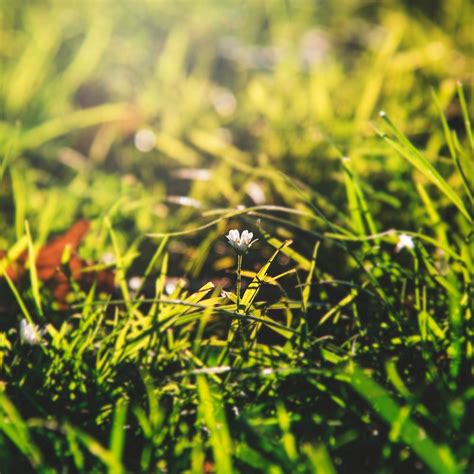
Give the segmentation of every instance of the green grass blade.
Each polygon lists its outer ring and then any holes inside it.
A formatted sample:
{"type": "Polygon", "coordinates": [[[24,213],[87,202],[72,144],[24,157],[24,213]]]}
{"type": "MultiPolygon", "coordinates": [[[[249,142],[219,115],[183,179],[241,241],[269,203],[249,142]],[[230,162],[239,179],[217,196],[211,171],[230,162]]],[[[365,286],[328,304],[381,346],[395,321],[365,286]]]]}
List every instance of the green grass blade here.
{"type": "Polygon", "coordinates": [[[248,312],[259,291],[261,286],[264,281],[270,266],[280,251],[292,243],[291,239],[287,241],[283,242],[280,247],[276,250],[267,262],[263,265],[247,288],[243,295],[241,300],[241,304],[244,308],[245,312],[248,312]]]}
{"type": "Polygon", "coordinates": [[[200,409],[201,415],[210,433],[210,442],[214,457],[216,474],[230,474],[233,472],[232,459],[232,450],[233,452],[232,442],[229,433],[224,411],[224,407],[220,396],[213,392],[204,374],[197,377],[197,386],[200,402],[200,409]]]}
{"type": "Polygon", "coordinates": [[[283,246],[283,242],[275,237],[273,237],[260,226],[259,230],[266,242],[276,249],[280,249],[281,253],[282,253],[298,263],[301,268],[306,271],[310,271],[312,262],[300,253],[289,247],[283,246]]]}
{"type": "Polygon", "coordinates": [[[24,149],[29,149],[37,147],[53,139],[63,135],[73,130],[84,128],[99,124],[117,120],[124,116],[126,111],[126,104],[119,103],[117,104],[107,104],[76,111],[66,116],[53,119],[36,127],[24,132],[20,139],[20,146],[24,149]]]}
{"type": "Polygon", "coordinates": [[[311,264],[306,278],[305,285],[302,291],[302,307],[305,313],[307,312],[308,304],[310,296],[312,281],[316,266],[317,257],[320,244],[320,240],[315,244],[311,260],[311,264]]]}
{"type": "Polygon", "coordinates": [[[28,243],[28,255],[29,267],[30,279],[32,288],[33,296],[39,315],[43,317],[43,312],[41,300],[40,289],[40,284],[37,272],[36,261],[36,250],[33,243],[28,222],[29,221],[25,221],[25,226],[28,243]]]}
{"type": "Polygon", "coordinates": [[[10,172],[15,210],[15,227],[17,240],[20,240],[24,233],[24,224],[26,220],[26,214],[28,206],[28,202],[26,198],[28,194],[24,175],[17,166],[10,166],[10,172]]]}
{"type": "Polygon", "coordinates": [[[455,459],[450,449],[446,446],[436,444],[428,435],[425,430],[414,422],[404,408],[399,406],[382,386],[373,380],[358,367],[351,365],[346,368],[345,372],[349,377],[349,381],[353,389],[366,400],[375,412],[379,416],[391,427],[393,440],[398,438],[413,450],[430,469],[437,474],[456,474],[460,473],[455,459]]]}
{"type": "MultiPolygon", "coordinates": [[[[128,404],[124,401],[120,401],[116,406],[114,414],[111,434],[110,441],[110,451],[115,458],[117,467],[121,465],[126,433],[125,428],[126,419],[127,415],[128,404]]],[[[117,470],[116,473],[122,472],[122,470],[117,470]]]]}
{"type": "Polygon", "coordinates": [[[0,429],[27,458],[34,468],[38,468],[42,462],[42,456],[40,451],[31,438],[29,428],[13,404],[4,393],[0,391],[0,429]]]}
{"type": "Polygon", "coordinates": [[[445,114],[444,114],[438,99],[436,95],[432,89],[432,96],[441,121],[444,134],[446,142],[448,145],[449,150],[457,171],[461,179],[467,195],[472,207],[473,201],[473,196],[472,192],[470,188],[470,184],[462,167],[457,151],[455,137],[451,131],[448,124],[445,114]]]}
{"type": "Polygon", "coordinates": [[[308,445],[303,445],[303,451],[308,458],[315,474],[336,474],[336,471],[325,446],[321,444],[315,447],[308,445]]]}
{"type": "Polygon", "coordinates": [[[118,474],[123,473],[122,466],[117,461],[112,452],[107,449],[98,441],[96,439],[80,429],[69,424],[65,424],[64,429],[68,432],[72,432],[75,438],[83,444],[88,451],[105,465],[107,466],[110,474],[118,474]]]}
{"type": "Polygon", "coordinates": [[[459,80],[457,83],[457,91],[460,103],[464,121],[465,125],[466,132],[468,137],[471,150],[471,153],[474,152],[474,142],[470,119],[462,84],[459,80]]]}
{"type": "Polygon", "coordinates": [[[106,225],[108,228],[111,238],[113,246],[116,262],[116,278],[121,290],[124,299],[128,307],[130,307],[130,295],[126,279],[126,268],[125,264],[120,248],[117,236],[112,226],[110,219],[107,216],[106,221],[106,225]]]}
{"type": "Polygon", "coordinates": [[[277,418],[280,428],[283,434],[282,439],[282,444],[287,455],[290,460],[295,461],[298,456],[295,438],[291,431],[291,419],[290,415],[282,403],[278,403],[276,408],[277,418]]]}
{"type": "Polygon", "coordinates": [[[407,138],[394,124],[384,112],[380,112],[382,117],[396,137],[398,141],[397,142],[382,134],[382,138],[405,158],[439,189],[459,210],[468,221],[472,223],[472,217],[465,207],[462,201],[458,195],[449,185],[432,165],[412,144],[407,138]]]}
{"type": "Polygon", "coordinates": [[[17,150],[18,144],[18,140],[20,131],[20,127],[17,123],[14,132],[8,143],[5,147],[6,148],[3,157],[0,167],[0,183],[2,182],[4,174],[7,168],[11,161],[12,157],[14,158],[14,156],[17,150]]]}

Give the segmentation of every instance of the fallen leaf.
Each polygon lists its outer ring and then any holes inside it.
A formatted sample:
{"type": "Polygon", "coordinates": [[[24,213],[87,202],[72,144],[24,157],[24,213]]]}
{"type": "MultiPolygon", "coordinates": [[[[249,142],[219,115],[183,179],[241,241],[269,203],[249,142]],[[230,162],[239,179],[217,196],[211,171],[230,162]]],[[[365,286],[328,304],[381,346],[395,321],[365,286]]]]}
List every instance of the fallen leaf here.
{"type": "MultiPolygon", "coordinates": [[[[99,291],[113,292],[115,287],[114,280],[114,271],[108,268],[100,270],[88,271],[87,267],[91,267],[93,262],[88,262],[80,258],[76,252],[84,238],[90,229],[90,222],[82,218],[74,223],[69,230],[48,242],[39,249],[36,259],[36,264],[38,279],[48,287],[57,303],[64,309],[68,308],[67,299],[71,289],[71,284],[73,280],[86,292],[95,282],[99,291]]],[[[7,274],[16,284],[20,284],[27,270],[28,252],[24,251],[16,261],[10,263],[6,270],[7,274]]],[[[0,259],[7,255],[4,251],[0,251],[0,259]]]]}

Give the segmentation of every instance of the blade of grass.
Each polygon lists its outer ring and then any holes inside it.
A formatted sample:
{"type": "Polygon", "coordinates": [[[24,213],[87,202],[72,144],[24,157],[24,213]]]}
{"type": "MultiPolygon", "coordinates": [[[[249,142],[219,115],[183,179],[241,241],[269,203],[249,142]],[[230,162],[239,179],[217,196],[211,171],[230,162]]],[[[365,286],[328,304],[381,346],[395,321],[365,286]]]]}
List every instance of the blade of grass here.
{"type": "Polygon", "coordinates": [[[116,104],[107,104],[89,108],[82,110],[75,111],[64,117],[53,119],[23,133],[20,139],[20,146],[24,149],[30,149],[38,147],[47,142],[53,139],[66,134],[74,129],[84,128],[102,123],[115,121],[125,116],[127,109],[127,105],[122,103],[116,104]]]}
{"type": "Polygon", "coordinates": [[[302,291],[302,307],[305,314],[307,312],[308,304],[311,290],[311,286],[314,273],[316,266],[317,257],[320,244],[320,241],[317,241],[314,247],[311,260],[311,264],[306,278],[305,285],[302,291]]]}
{"type": "Polygon", "coordinates": [[[379,132],[380,136],[390,145],[404,157],[428,179],[454,204],[468,221],[472,223],[472,218],[470,214],[466,209],[462,201],[458,195],[442,177],[429,161],[425,158],[399,129],[395,125],[383,111],[380,115],[398,140],[397,142],[388,137],[384,134],[379,132]]]}
{"type": "Polygon", "coordinates": [[[346,186],[350,211],[353,216],[355,227],[359,232],[359,234],[368,235],[365,227],[367,224],[368,233],[372,234],[376,234],[376,227],[368,206],[367,202],[361,188],[359,180],[355,172],[350,165],[350,159],[346,157],[342,159],[342,164],[346,178],[345,182],[346,186]]]}
{"type": "Polygon", "coordinates": [[[457,91],[460,103],[464,121],[465,125],[466,132],[468,137],[471,150],[471,152],[474,152],[474,142],[471,125],[470,119],[466,102],[462,84],[459,80],[457,83],[457,91]]]}
{"type": "Polygon", "coordinates": [[[121,290],[123,297],[128,308],[130,309],[130,296],[127,283],[125,274],[126,270],[120,249],[117,237],[115,232],[113,229],[112,224],[109,217],[105,217],[105,222],[110,234],[113,246],[115,256],[116,264],[116,278],[121,290]]]}
{"type": "Polygon", "coordinates": [[[268,261],[263,265],[247,288],[242,297],[241,305],[244,309],[244,312],[247,313],[250,309],[258,293],[268,271],[270,266],[282,249],[292,244],[292,240],[287,240],[281,244],[279,248],[275,251],[268,261]]]}
{"type": "MultiPolygon", "coordinates": [[[[115,458],[115,462],[117,466],[121,466],[125,439],[125,425],[127,416],[128,402],[121,400],[116,406],[113,419],[110,441],[110,451],[115,458]]],[[[123,469],[116,469],[113,471],[118,473],[123,472],[123,469]]]]}
{"type": "Polygon", "coordinates": [[[472,207],[473,201],[473,196],[472,192],[470,188],[470,184],[463,169],[457,153],[454,138],[449,127],[445,114],[444,114],[438,99],[436,95],[432,89],[431,91],[432,97],[439,115],[441,121],[445,139],[448,145],[449,150],[457,171],[460,177],[472,207]]]}
{"type": "Polygon", "coordinates": [[[80,429],[69,424],[65,424],[64,428],[66,432],[72,432],[75,438],[83,444],[89,452],[107,466],[110,474],[119,474],[124,472],[122,466],[117,461],[112,452],[107,449],[93,437],[80,429]]]}
{"type": "Polygon", "coordinates": [[[407,444],[419,457],[425,464],[437,474],[459,474],[460,470],[458,469],[456,460],[448,446],[436,444],[421,427],[414,422],[404,408],[399,406],[388,393],[385,389],[363,372],[364,371],[351,363],[343,372],[349,376],[349,382],[353,389],[366,400],[378,416],[388,423],[392,430],[397,432],[401,441],[407,444]]]}
{"type": "Polygon", "coordinates": [[[0,429],[25,456],[27,457],[33,468],[39,468],[42,463],[42,457],[41,452],[31,438],[29,430],[27,425],[13,404],[4,393],[0,392],[0,429]]]}
{"type": "Polygon", "coordinates": [[[210,442],[214,456],[215,464],[216,474],[232,474],[233,470],[232,461],[232,450],[233,452],[232,442],[229,433],[223,405],[221,397],[213,391],[208,383],[205,375],[197,375],[197,390],[200,401],[200,413],[210,433],[210,442]]]}
{"type": "Polygon", "coordinates": [[[303,451],[309,459],[312,466],[315,474],[336,474],[336,471],[327,451],[326,447],[322,443],[315,447],[307,444],[303,446],[303,451]]]}
{"type": "Polygon", "coordinates": [[[11,161],[11,157],[12,158],[16,152],[18,145],[18,141],[20,133],[20,126],[17,122],[14,132],[11,137],[8,143],[5,147],[5,151],[3,157],[0,167],[0,183],[3,179],[3,177],[6,170],[11,161]]]}
{"type": "Polygon", "coordinates": [[[43,312],[41,300],[40,289],[40,285],[37,272],[36,261],[36,251],[32,240],[28,221],[25,221],[25,228],[27,237],[28,245],[28,253],[29,269],[31,285],[34,299],[38,312],[41,317],[43,316],[43,312]]]}

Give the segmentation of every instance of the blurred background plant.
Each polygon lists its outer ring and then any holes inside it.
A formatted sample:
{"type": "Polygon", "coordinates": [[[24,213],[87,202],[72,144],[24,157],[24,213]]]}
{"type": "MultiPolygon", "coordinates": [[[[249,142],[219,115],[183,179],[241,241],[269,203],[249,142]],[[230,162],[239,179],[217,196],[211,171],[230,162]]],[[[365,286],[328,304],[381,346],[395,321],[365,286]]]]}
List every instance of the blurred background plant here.
{"type": "Polygon", "coordinates": [[[7,282],[2,282],[0,358],[6,392],[2,399],[4,446],[3,470],[12,469],[21,451],[25,466],[48,469],[65,463],[80,471],[106,464],[111,472],[146,470],[229,472],[230,466],[246,472],[334,472],[349,472],[357,462],[363,472],[396,472],[400,469],[460,472],[469,465],[473,442],[466,425],[473,396],[466,384],[472,373],[471,315],[472,139],[468,110],[472,110],[472,7],[467,0],[409,1],[204,1],[34,2],[21,0],[1,7],[0,168],[0,245],[11,261],[86,217],[94,227],[79,250],[82,258],[116,268],[120,306],[96,306],[94,288],[88,296],[72,285],[79,314],[72,327],[52,319],[64,318],[31,268],[28,282],[15,296],[7,282]],[[251,347],[242,347],[239,360],[225,352],[223,327],[206,328],[213,310],[220,317],[233,307],[235,257],[226,247],[224,233],[244,223],[260,240],[244,260],[244,278],[257,277],[257,293],[248,285],[247,310],[261,319],[275,313],[277,332],[256,321],[251,347]],[[15,342],[13,328],[27,312],[34,321],[50,324],[48,348],[27,348],[15,342]],[[166,312],[154,303],[144,310],[133,302],[134,295],[162,297],[166,292],[181,302],[166,312]],[[208,281],[219,279],[228,296],[194,292],[208,281]],[[393,252],[402,230],[413,238],[413,247],[393,252]],[[146,234],[166,234],[179,233],[161,246],[146,234]],[[215,365],[232,364],[232,371],[222,375],[211,372],[215,365]],[[204,306],[182,313],[181,303],[198,304],[207,295],[204,306]],[[416,436],[419,420],[429,435],[426,442],[416,436]],[[367,401],[352,404],[350,386],[367,401]],[[138,459],[122,459],[123,443],[138,459]],[[215,224],[198,233],[185,233],[215,220],[215,224]],[[176,333],[156,328],[157,320],[168,329],[179,323],[176,333]],[[356,367],[355,363],[373,370],[374,379],[356,367]],[[122,434],[127,412],[131,435],[122,434]],[[371,406],[371,394],[379,397],[381,406],[371,406]],[[34,367],[24,357],[35,350],[34,367]],[[272,254],[291,238],[292,245],[272,254]],[[141,280],[127,289],[133,275],[141,280]],[[374,412],[389,426],[374,421],[374,412]],[[330,348],[315,342],[332,341],[330,348]]]}

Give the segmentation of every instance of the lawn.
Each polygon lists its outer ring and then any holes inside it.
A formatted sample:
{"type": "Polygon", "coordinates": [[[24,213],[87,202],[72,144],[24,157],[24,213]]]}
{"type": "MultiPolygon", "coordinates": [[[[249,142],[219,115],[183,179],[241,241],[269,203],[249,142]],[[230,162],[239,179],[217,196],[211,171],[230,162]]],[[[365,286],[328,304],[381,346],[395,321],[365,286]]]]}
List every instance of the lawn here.
{"type": "Polygon", "coordinates": [[[471,122],[474,101],[473,10],[469,0],[408,1],[338,0],[225,0],[119,0],[20,0],[0,5],[0,473],[348,473],[469,473],[474,471],[474,396],[473,251],[474,137],[471,122]]]}

